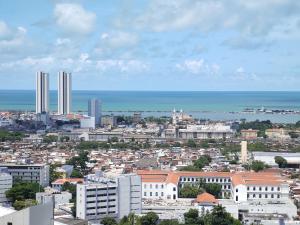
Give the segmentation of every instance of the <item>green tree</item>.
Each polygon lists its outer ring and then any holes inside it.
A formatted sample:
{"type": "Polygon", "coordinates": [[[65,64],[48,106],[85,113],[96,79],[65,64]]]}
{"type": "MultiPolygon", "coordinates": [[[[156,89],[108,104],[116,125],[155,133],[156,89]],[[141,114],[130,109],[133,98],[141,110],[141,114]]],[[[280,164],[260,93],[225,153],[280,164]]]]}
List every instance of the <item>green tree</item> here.
{"type": "Polygon", "coordinates": [[[153,212],[150,212],[140,218],[141,225],[156,225],[158,222],[159,218],[157,214],[153,212]]]}
{"type": "Polygon", "coordinates": [[[106,217],[101,220],[101,224],[106,225],[118,225],[117,221],[113,218],[109,217],[106,217]]]}
{"type": "Polygon", "coordinates": [[[265,166],[264,162],[258,160],[254,160],[251,165],[251,169],[255,171],[256,172],[258,172],[265,169],[266,165],[265,166]]]}
{"type": "Polygon", "coordinates": [[[203,187],[207,193],[214,195],[216,198],[220,198],[221,197],[221,193],[222,187],[220,184],[214,183],[207,183],[203,184],[203,187]]]}
{"type": "Polygon", "coordinates": [[[55,169],[60,165],[55,164],[51,164],[53,165],[50,165],[49,172],[49,179],[50,183],[51,183],[56,180],[60,178],[62,178],[62,174],[58,172],[55,171],[55,169]]]}
{"type": "Polygon", "coordinates": [[[82,173],[77,169],[73,169],[73,170],[70,176],[72,178],[83,178],[84,177],[82,173]]]}
{"type": "Polygon", "coordinates": [[[184,217],[185,223],[186,225],[201,224],[202,224],[199,217],[199,213],[198,209],[190,209],[188,212],[184,213],[184,217]]]}
{"type": "Polygon", "coordinates": [[[161,225],[179,225],[179,224],[178,220],[173,219],[171,220],[163,220],[158,224],[161,225]]]}
{"type": "Polygon", "coordinates": [[[194,186],[189,184],[185,184],[181,189],[180,187],[179,193],[180,197],[185,198],[196,198],[198,194],[199,194],[203,193],[203,189],[201,189],[197,186],[194,186]]]}
{"type": "Polygon", "coordinates": [[[22,201],[28,199],[35,199],[35,194],[38,192],[42,192],[44,191],[43,187],[38,184],[39,183],[16,183],[18,184],[14,184],[12,188],[9,190],[5,192],[7,198],[11,200],[13,202],[17,201],[15,200],[22,201]]]}
{"type": "Polygon", "coordinates": [[[187,142],[187,147],[194,148],[198,147],[197,146],[196,142],[192,139],[189,139],[187,142]]]}
{"type": "Polygon", "coordinates": [[[278,164],[279,168],[285,168],[287,165],[287,160],[284,158],[280,156],[275,156],[275,162],[278,164]]]}
{"type": "Polygon", "coordinates": [[[225,208],[220,205],[216,205],[211,212],[203,216],[204,224],[205,225],[241,225],[241,222],[235,219],[227,212],[226,212],[225,208]]]}
{"type": "Polygon", "coordinates": [[[58,137],[53,135],[48,135],[50,136],[44,136],[43,141],[44,143],[48,143],[48,144],[53,142],[57,142],[58,141],[58,137]]]}
{"type": "Polygon", "coordinates": [[[37,205],[37,201],[33,199],[28,199],[24,200],[18,200],[20,201],[16,200],[13,204],[14,209],[15,207],[15,210],[22,210],[22,209],[36,205],[37,205]]]}

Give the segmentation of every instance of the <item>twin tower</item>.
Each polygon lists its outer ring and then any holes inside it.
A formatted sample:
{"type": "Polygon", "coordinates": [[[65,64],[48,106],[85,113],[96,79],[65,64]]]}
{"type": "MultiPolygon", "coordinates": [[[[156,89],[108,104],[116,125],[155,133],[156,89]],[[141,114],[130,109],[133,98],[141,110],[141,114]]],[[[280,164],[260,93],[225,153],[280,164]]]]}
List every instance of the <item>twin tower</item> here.
{"type": "MultiPolygon", "coordinates": [[[[71,113],[72,101],[72,78],[71,73],[67,73],[61,70],[58,74],[58,114],[60,115],[65,114],[69,114],[71,113]]],[[[36,73],[36,113],[50,112],[49,111],[49,74],[41,71],[40,71],[36,73]]]]}

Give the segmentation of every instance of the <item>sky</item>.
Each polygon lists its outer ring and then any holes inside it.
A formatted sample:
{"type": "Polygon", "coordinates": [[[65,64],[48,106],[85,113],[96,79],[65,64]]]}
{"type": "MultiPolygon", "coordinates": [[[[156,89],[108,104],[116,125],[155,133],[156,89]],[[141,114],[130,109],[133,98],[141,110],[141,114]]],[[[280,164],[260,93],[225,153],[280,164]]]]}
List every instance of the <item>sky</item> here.
{"type": "Polygon", "coordinates": [[[73,74],[73,90],[131,90],[198,91],[298,91],[300,86],[300,1],[294,0],[172,0],[121,0],[75,0],[71,1],[55,0],[0,0],[0,89],[35,89],[35,73],[40,70],[50,74],[50,89],[57,89],[57,74],[61,69],[73,74]]]}

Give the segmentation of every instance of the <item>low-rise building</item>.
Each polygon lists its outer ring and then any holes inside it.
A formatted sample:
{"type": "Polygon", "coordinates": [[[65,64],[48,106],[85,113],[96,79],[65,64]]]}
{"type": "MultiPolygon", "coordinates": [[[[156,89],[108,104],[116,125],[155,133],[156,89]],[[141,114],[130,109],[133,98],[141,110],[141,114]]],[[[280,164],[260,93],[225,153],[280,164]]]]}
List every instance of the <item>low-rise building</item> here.
{"type": "Polygon", "coordinates": [[[241,138],[244,139],[248,140],[252,139],[256,139],[258,136],[258,130],[247,129],[246,131],[245,129],[240,131],[241,135],[241,138]]]}
{"type": "Polygon", "coordinates": [[[8,172],[7,173],[11,175],[13,179],[13,182],[19,181],[23,182],[38,183],[42,186],[45,187],[49,185],[49,165],[43,164],[0,164],[0,168],[4,169],[8,172]]]}
{"type": "Polygon", "coordinates": [[[101,175],[90,175],[86,177],[86,181],[81,184],[77,184],[77,205],[76,209],[78,218],[85,219],[91,221],[98,221],[105,217],[121,218],[128,215],[130,213],[141,214],[141,180],[139,176],[132,174],[127,174],[125,175],[121,175],[115,178],[108,178],[101,175]]]}

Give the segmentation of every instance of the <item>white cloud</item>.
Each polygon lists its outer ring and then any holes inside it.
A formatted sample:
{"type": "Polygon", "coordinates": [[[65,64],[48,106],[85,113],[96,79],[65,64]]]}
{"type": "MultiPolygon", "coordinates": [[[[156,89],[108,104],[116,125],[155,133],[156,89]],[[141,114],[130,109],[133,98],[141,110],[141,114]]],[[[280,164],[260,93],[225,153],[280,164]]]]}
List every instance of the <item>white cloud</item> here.
{"type": "Polygon", "coordinates": [[[103,33],[101,36],[101,43],[105,46],[110,47],[108,48],[113,48],[130,47],[136,45],[138,41],[138,39],[137,35],[131,33],[123,32],[117,31],[119,32],[103,33]]]}
{"type": "Polygon", "coordinates": [[[148,67],[149,66],[145,63],[141,61],[137,60],[98,60],[96,63],[96,68],[102,71],[112,70],[118,70],[122,72],[126,72],[130,71],[135,72],[140,72],[146,70],[148,67]]]}
{"type": "Polygon", "coordinates": [[[130,14],[130,9],[126,8],[122,17],[116,20],[116,26],[123,27],[134,27],[138,29],[146,29],[158,32],[191,28],[204,32],[207,32],[225,29],[236,33],[234,40],[230,39],[224,43],[237,48],[246,46],[258,48],[262,46],[270,41],[285,38],[292,38],[300,36],[300,28],[299,24],[300,18],[300,1],[290,0],[253,0],[249,1],[245,0],[203,0],[199,1],[189,0],[153,0],[142,10],[137,15],[135,11],[130,14]],[[251,38],[257,38],[254,40],[251,38]]]}
{"type": "Polygon", "coordinates": [[[61,4],[56,4],[54,11],[54,15],[56,24],[60,27],[65,34],[74,35],[85,35],[90,33],[93,31],[96,20],[96,16],[95,13],[85,10],[82,6],[78,4],[66,3],[59,3],[61,4]]]}
{"type": "Polygon", "coordinates": [[[211,64],[206,63],[203,58],[198,60],[185,60],[184,62],[176,64],[176,68],[182,71],[183,71],[194,74],[199,74],[214,75],[218,74],[220,70],[220,66],[219,65],[215,63],[211,64]]]}

